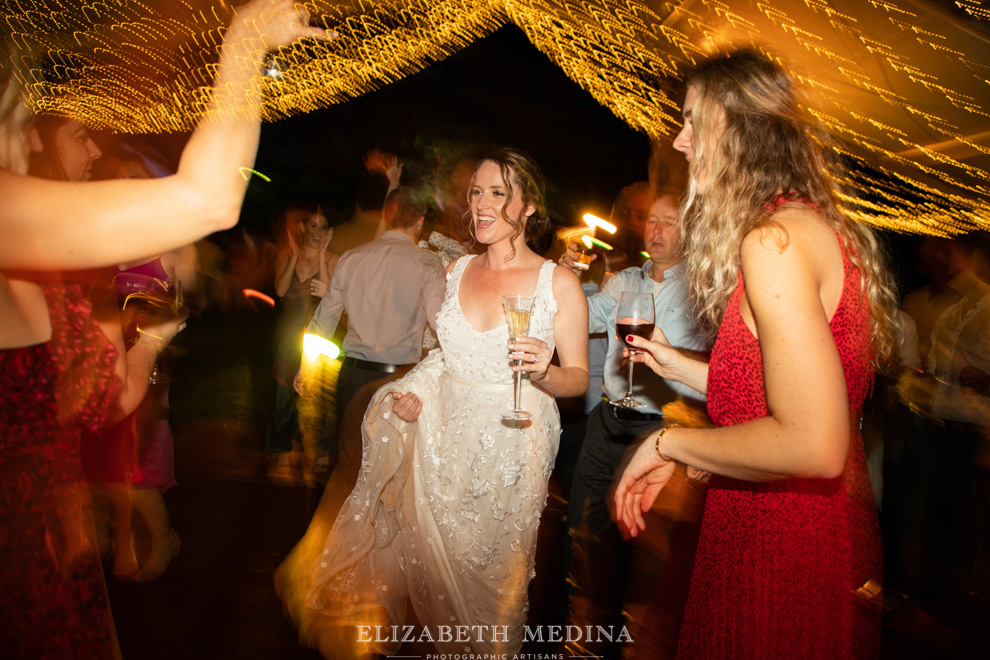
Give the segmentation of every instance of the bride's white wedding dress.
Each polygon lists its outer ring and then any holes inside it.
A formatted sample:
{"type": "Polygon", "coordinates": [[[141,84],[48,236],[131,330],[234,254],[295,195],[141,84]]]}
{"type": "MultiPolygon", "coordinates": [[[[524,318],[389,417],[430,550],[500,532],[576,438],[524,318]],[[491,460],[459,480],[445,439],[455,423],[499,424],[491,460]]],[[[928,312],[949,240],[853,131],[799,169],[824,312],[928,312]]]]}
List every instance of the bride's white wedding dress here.
{"type": "MultiPolygon", "coordinates": [[[[510,653],[521,646],[528,608],[527,587],[534,574],[537,533],[560,436],[559,414],[553,396],[524,380],[522,406],[534,416],[524,426],[502,420],[501,413],[512,408],[512,381],[505,323],[482,333],[471,326],[461,310],[459,284],[470,256],[459,259],[450,274],[437,326],[440,346],[403,378],[380,389],[366,412],[363,427],[363,456],[360,474],[311,570],[312,581],[307,600],[311,612],[354,625],[370,622],[399,626],[399,639],[390,631],[381,631],[382,642],[371,644],[378,653],[394,653],[399,645],[408,600],[440,652],[510,653]],[[406,423],[391,412],[391,391],[414,392],[423,400],[423,411],[415,423],[406,423]]],[[[557,308],[552,293],[553,262],[546,262],[540,269],[529,335],[545,341],[553,352],[553,323],[557,308]]]]}

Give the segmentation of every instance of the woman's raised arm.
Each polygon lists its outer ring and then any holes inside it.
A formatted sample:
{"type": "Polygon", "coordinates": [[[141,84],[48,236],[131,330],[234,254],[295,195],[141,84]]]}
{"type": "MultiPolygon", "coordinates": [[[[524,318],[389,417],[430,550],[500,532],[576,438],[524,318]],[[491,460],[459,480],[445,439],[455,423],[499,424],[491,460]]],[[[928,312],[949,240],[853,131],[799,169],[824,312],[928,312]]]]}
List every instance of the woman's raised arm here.
{"type": "Polygon", "coordinates": [[[211,105],[186,146],[176,174],[158,179],[134,179],[97,182],[55,182],[0,171],[0,234],[0,268],[31,270],[77,269],[121,263],[171,250],[236,224],[247,184],[241,170],[254,164],[260,131],[262,65],[266,51],[306,38],[328,38],[325,30],[306,26],[307,13],[298,11],[291,0],[255,0],[237,10],[223,45],[211,105]]]}

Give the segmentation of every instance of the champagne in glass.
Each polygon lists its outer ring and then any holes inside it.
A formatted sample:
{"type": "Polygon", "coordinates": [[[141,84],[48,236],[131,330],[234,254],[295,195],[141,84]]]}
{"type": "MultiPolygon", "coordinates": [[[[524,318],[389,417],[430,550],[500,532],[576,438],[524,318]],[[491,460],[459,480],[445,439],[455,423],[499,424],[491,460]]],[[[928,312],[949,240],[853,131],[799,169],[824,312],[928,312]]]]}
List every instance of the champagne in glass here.
{"type": "MultiPolygon", "coordinates": [[[[637,351],[626,341],[627,335],[634,335],[648,339],[652,335],[655,325],[655,307],[652,293],[626,291],[621,294],[616,311],[616,332],[622,342],[632,354],[637,351]]],[[[627,408],[635,408],[647,405],[635,399],[632,395],[634,362],[629,359],[627,389],[624,398],[608,402],[613,406],[627,408]]]]}
{"type": "MultiPolygon", "coordinates": [[[[528,335],[531,316],[535,298],[531,296],[513,295],[506,295],[503,299],[509,334],[510,338],[514,339],[528,335]]],[[[514,421],[524,421],[531,418],[531,414],[521,409],[521,384],[522,372],[516,371],[514,375],[514,410],[501,414],[504,419],[514,421]]],[[[522,360],[513,360],[514,365],[522,365],[522,360]]]]}

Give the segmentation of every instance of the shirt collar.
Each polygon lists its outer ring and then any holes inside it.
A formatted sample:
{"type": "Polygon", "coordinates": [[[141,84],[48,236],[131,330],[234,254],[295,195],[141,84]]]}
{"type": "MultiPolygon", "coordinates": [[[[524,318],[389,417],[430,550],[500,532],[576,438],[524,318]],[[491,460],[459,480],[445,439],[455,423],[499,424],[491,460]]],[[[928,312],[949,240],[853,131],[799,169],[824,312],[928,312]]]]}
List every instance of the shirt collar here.
{"type": "Polygon", "coordinates": [[[409,235],[403,232],[396,230],[387,230],[382,234],[381,238],[391,238],[404,240],[416,245],[416,243],[409,235]]]}
{"type": "MultiPolygon", "coordinates": [[[[683,260],[673,266],[664,270],[664,279],[665,281],[671,278],[681,278],[685,266],[683,260]]],[[[653,261],[648,258],[641,268],[645,277],[648,277],[653,267],[653,261]]]]}

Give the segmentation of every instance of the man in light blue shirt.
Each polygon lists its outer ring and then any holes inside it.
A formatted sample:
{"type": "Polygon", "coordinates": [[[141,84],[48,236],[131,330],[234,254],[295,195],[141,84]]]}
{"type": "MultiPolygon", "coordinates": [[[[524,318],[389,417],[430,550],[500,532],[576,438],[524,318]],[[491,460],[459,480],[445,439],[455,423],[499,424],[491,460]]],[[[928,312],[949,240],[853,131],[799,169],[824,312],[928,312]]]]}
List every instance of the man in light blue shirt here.
{"type": "MultiPolygon", "coordinates": [[[[585,436],[578,459],[569,498],[568,525],[572,531],[572,541],[584,559],[582,575],[575,575],[573,592],[581,595],[594,612],[587,612],[593,620],[579,623],[601,625],[619,623],[628,564],[628,546],[621,539],[610,517],[606,500],[612,481],[626,451],[643,434],[657,428],[663,421],[662,406],[681,398],[702,406],[703,399],[695,389],[663,379],[646,367],[637,367],[634,374],[632,395],[646,406],[634,409],[614,407],[604,400],[591,411],[585,436]]],[[[651,292],[654,298],[656,323],[673,346],[698,351],[708,349],[707,343],[686,310],[688,291],[684,280],[677,198],[672,194],[662,194],[651,204],[644,232],[644,244],[651,258],[641,267],[627,268],[609,279],[600,292],[589,296],[589,333],[606,332],[608,339],[608,349],[604,367],[604,398],[616,401],[624,396],[628,382],[628,365],[622,360],[623,344],[615,338],[615,314],[622,291],[651,292]]]]}

